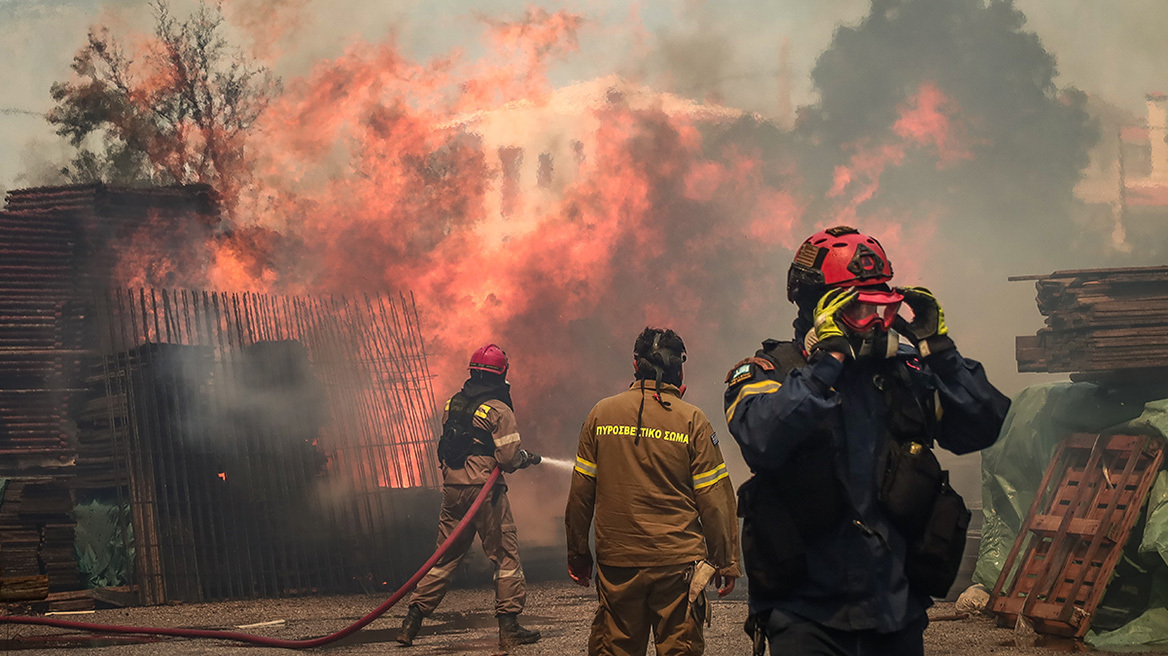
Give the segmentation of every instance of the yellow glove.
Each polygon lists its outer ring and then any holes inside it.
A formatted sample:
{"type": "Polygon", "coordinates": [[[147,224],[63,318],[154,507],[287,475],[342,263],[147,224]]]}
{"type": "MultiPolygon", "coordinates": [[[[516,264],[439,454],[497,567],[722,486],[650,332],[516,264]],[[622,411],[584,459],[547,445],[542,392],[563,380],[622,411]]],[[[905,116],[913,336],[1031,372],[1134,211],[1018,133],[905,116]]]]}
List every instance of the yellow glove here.
{"type": "Polygon", "coordinates": [[[838,352],[850,357],[856,356],[845,328],[840,321],[839,316],[843,308],[855,299],[857,292],[849,288],[834,288],[827,291],[819,300],[814,311],[813,327],[806,337],[803,345],[807,351],[823,350],[838,352]]]}

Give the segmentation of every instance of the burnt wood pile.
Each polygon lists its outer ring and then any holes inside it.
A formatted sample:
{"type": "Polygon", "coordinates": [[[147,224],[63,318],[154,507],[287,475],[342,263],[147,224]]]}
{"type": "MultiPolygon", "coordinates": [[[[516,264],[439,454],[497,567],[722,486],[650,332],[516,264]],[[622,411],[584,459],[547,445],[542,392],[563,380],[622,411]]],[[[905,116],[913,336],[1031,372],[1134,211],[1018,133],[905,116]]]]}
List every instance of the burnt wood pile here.
{"type": "Polygon", "coordinates": [[[1038,307],[1047,324],[1035,334],[1016,337],[1016,358],[1020,372],[1071,372],[1073,379],[1139,378],[1144,379],[1168,379],[1168,266],[1057,271],[1047,276],[1012,276],[1011,281],[1036,280],[1038,307]]]}
{"type": "Polygon", "coordinates": [[[69,221],[55,214],[39,212],[22,213],[0,212],[0,464],[5,473],[24,469],[59,466],[68,462],[68,437],[65,426],[72,365],[81,346],[72,327],[78,324],[78,307],[74,301],[76,270],[73,259],[76,243],[75,231],[69,221]]]}

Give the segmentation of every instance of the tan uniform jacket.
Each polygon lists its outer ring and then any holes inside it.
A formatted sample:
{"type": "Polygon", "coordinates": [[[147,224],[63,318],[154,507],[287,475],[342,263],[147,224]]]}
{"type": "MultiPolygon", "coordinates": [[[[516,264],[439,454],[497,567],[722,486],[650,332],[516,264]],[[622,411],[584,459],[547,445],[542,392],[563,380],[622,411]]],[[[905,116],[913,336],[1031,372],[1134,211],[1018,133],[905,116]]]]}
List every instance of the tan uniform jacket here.
{"type": "MultiPolygon", "coordinates": [[[[514,472],[522,463],[522,457],[518,454],[522,448],[516,420],[514,413],[502,400],[487,400],[476,409],[473,421],[475,426],[485,429],[491,434],[495,448],[494,456],[480,455],[469,455],[463,469],[453,469],[441,465],[445,485],[484,485],[496,463],[500,466],[504,472],[514,472]]],[[[442,418],[443,425],[448,418],[450,401],[448,399],[442,418]]],[[[505,478],[501,475],[497,485],[505,485],[505,478]]]]}
{"type": "Polygon", "coordinates": [[[707,559],[724,575],[739,576],[739,542],[735,495],[712,426],[701,409],[680,399],[678,387],[663,384],[662,398],[671,405],[667,410],[653,398],[654,382],[636,382],[629,390],[598,402],[582,426],[565,517],[569,558],[589,555],[588,531],[595,517],[596,561],[602,564],[620,567],[665,566],[707,559]],[[634,437],[643,392],[645,397],[640,443],[634,437]]]}

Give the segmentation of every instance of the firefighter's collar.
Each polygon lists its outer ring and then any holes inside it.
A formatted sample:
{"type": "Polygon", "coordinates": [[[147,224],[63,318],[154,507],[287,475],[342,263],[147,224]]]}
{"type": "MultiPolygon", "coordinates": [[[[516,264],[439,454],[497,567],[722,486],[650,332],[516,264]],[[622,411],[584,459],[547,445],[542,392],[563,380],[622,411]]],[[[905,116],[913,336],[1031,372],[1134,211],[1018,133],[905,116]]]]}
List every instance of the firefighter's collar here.
{"type": "MultiPolygon", "coordinates": [[[[653,380],[635,380],[630,384],[629,389],[643,389],[651,393],[656,391],[656,382],[653,380]]],[[[679,387],[670,383],[662,382],[660,386],[661,392],[669,394],[681,398],[681,393],[679,387]]]]}

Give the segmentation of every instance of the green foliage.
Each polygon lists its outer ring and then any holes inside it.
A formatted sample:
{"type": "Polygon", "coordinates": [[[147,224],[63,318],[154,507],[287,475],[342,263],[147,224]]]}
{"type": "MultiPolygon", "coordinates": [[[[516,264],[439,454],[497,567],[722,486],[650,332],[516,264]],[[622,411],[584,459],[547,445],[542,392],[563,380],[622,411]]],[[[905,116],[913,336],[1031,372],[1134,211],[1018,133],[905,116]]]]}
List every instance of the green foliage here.
{"type": "Polygon", "coordinates": [[[248,174],[246,136],[279,88],[269,71],[248,61],[222,37],[223,15],[202,1],[188,19],[180,21],[172,16],[166,0],[154,0],[155,24],[154,38],[138,52],[133,52],[105,26],[95,26],[72,63],[73,79],[52,84],[50,92],[56,104],[47,118],[78,150],[66,173],[74,181],[169,184],[202,182],[214,185],[228,203],[248,174]]]}

